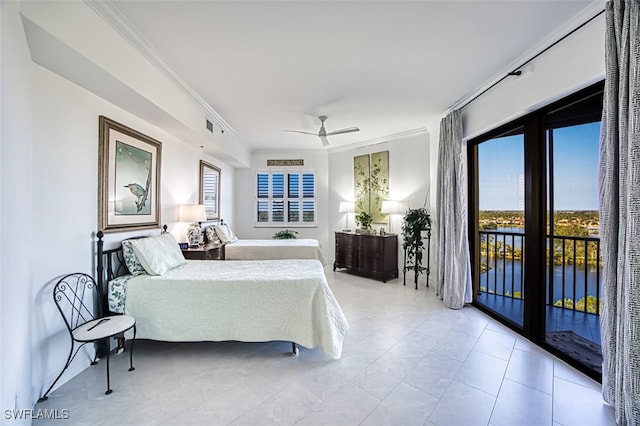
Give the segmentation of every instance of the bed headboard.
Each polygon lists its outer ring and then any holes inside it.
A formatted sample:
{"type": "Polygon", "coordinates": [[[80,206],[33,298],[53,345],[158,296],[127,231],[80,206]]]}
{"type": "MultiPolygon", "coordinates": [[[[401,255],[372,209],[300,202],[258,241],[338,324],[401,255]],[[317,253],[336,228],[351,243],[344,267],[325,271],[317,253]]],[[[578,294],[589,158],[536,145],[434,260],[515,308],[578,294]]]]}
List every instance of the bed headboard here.
{"type": "MultiPolygon", "coordinates": [[[[129,272],[124,260],[122,245],[120,245],[116,248],[104,250],[104,234],[101,230],[96,233],[97,239],[97,260],[96,264],[97,280],[97,288],[101,312],[98,314],[105,315],[108,311],[108,307],[107,286],[109,281],[120,276],[125,275],[129,272]]],[[[163,225],[161,233],[167,232],[167,224],[163,225]]],[[[129,237],[125,239],[146,238],[146,236],[140,236],[138,237],[129,237]]]]}
{"type": "MultiPolygon", "coordinates": [[[[97,290],[98,299],[97,304],[98,316],[103,316],[109,314],[108,295],[108,281],[123,275],[129,273],[125,263],[122,245],[113,249],[104,250],[104,232],[99,230],[96,234],[97,240],[96,244],[97,248],[96,274],[97,290]]],[[[104,357],[110,349],[109,339],[103,339],[96,342],[96,353],[99,358],[104,357]]],[[[167,232],[167,224],[162,226],[162,233],[167,232]]],[[[146,236],[132,237],[133,238],[143,238],[146,236]]]]}

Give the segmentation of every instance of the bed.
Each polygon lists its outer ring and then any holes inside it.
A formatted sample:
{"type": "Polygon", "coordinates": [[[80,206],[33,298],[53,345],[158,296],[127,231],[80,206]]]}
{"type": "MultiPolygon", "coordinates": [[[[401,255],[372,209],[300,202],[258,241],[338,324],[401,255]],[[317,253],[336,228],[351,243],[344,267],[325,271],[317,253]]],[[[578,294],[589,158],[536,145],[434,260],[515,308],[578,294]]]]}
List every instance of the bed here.
{"type": "Polygon", "coordinates": [[[326,265],[327,261],[321,250],[318,240],[312,239],[283,239],[279,240],[255,239],[239,239],[235,241],[226,243],[224,246],[225,260],[258,260],[281,259],[315,259],[320,261],[322,265],[326,265]]]}
{"type": "Polygon", "coordinates": [[[151,264],[151,273],[142,273],[134,267],[127,267],[125,246],[145,244],[153,247],[153,242],[162,240],[167,247],[179,247],[170,234],[124,242],[121,248],[106,251],[102,249],[102,239],[99,232],[98,245],[98,267],[99,287],[105,292],[103,296],[105,308],[114,313],[125,313],[136,318],[137,337],[163,341],[225,341],[230,340],[248,342],[291,341],[296,354],[298,344],[307,348],[321,348],[329,358],[337,359],[341,357],[343,340],[348,328],[348,323],[326,280],[322,263],[316,259],[259,260],[226,262],[216,261],[180,260],[176,254],[157,256],[159,263],[165,262],[164,258],[174,256],[178,265],[158,272],[151,264]]]}
{"type": "Polygon", "coordinates": [[[223,258],[226,260],[259,260],[282,259],[315,259],[320,261],[324,265],[328,264],[317,239],[239,239],[226,223],[221,223],[204,228],[207,241],[212,242],[219,242],[223,244],[223,258]]]}

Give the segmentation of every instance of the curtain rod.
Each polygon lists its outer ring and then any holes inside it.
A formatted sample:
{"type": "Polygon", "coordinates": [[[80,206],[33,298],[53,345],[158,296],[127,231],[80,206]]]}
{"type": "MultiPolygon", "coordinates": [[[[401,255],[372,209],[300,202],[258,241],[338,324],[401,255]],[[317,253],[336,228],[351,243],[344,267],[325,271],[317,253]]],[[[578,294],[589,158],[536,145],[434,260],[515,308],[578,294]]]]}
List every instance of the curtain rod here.
{"type": "Polygon", "coordinates": [[[512,71],[508,73],[475,96],[461,104],[457,109],[461,110],[465,108],[481,96],[499,84],[507,78],[513,76],[518,76],[522,74],[521,68],[528,64],[579,30],[605,12],[604,8],[593,16],[560,38],[517,67],[512,71]]]}

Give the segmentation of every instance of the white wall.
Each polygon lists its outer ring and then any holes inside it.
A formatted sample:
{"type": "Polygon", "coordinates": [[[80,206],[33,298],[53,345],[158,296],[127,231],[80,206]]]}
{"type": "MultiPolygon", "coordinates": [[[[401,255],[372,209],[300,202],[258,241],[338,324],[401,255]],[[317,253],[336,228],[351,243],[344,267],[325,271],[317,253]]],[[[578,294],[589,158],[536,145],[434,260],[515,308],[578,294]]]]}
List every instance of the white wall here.
{"type": "Polygon", "coordinates": [[[604,50],[605,18],[602,14],[523,68],[521,76],[508,78],[473,102],[463,110],[463,118],[465,138],[472,138],[564,97],[604,78],[604,50]]]}
{"type": "MultiPolygon", "coordinates": [[[[68,355],[69,339],[51,297],[52,287],[57,277],[70,272],[95,273],[95,234],[97,230],[98,192],[98,116],[104,115],[162,142],[161,187],[161,220],[179,240],[186,240],[186,224],[178,223],[179,204],[196,202],[198,198],[199,160],[203,160],[222,168],[221,215],[233,218],[234,168],[163,130],[31,61],[17,2],[2,2],[2,131],[0,165],[2,196],[0,200],[0,270],[1,368],[0,392],[2,409],[30,408],[59,372],[68,355]]],[[[88,357],[78,356],[58,386],[88,365],[88,357]]],[[[107,234],[105,246],[111,247],[131,233],[107,234]]],[[[153,234],[156,230],[132,234],[153,234]]]]}
{"type": "MultiPolygon", "coordinates": [[[[33,141],[31,126],[32,114],[31,64],[20,22],[17,18],[18,3],[2,1],[0,5],[0,18],[2,59],[1,64],[1,92],[0,185],[0,400],[0,408],[4,409],[31,408],[33,400],[31,394],[31,337],[30,328],[33,309],[31,284],[33,270],[37,266],[32,262],[40,248],[34,245],[34,237],[39,234],[33,228],[34,213],[32,165],[33,141]]],[[[15,423],[7,419],[6,424],[15,423]]]]}
{"type": "MultiPolygon", "coordinates": [[[[430,138],[428,132],[424,131],[404,137],[373,145],[325,151],[275,152],[260,152],[252,154],[252,168],[236,169],[235,202],[235,222],[230,224],[240,238],[269,238],[281,228],[263,227],[255,227],[255,208],[256,170],[269,169],[266,165],[267,159],[304,159],[304,168],[316,170],[318,201],[318,226],[314,228],[288,227],[299,232],[298,238],[317,238],[322,245],[325,256],[328,260],[333,260],[335,243],[334,232],[343,229],[345,224],[345,215],[338,212],[340,200],[353,200],[353,157],[367,153],[389,150],[390,199],[408,201],[411,207],[422,207],[429,196],[430,184],[430,138]]],[[[401,216],[395,216],[391,224],[392,232],[399,233],[401,228],[401,216]]],[[[350,228],[355,229],[353,214],[349,218],[350,228]]],[[[402,253],[399,249],[399,265],[402,265],[402,253]]],[[[383,226],[388,228],[387,224],[376,224],[376,228],[383,226]]]]}
{"type": "MultiPolygon", "coordinates": [[[[328,238],[332,249],[327,256],[328,259],[334,259],[335,232],[343,229],[345,225],[345,213],[339,213],[339,202],[345,200],[354,201],[353,157],[360,155],[384,151],[389,151],[389,199],[408,202],[411,208],[425,207],[429,208],[429,202],[425,202],[431,190],[430,170],[431,158],[430,149],[431,141],[429,133],[425,131],[410,136],[372,145],[343,150],[337,150],[329,153],[329,201],[328,205],[329,223],[328,238]]],[[[394,216],[391,225],[391,231],[399,234],[401,230],[401,216],[394,216]]],[[[399,236],[398,264],[400,268],[403,260],[401,246],[402,240],[399,236]]],[[[349,218],[350,229],[355,229],[353,214],[349,218]]],[[[384,227],[389,228],[386,224],[375,224],[374,228],[384,227]]]]}
{"type": "MultiPolygon", "coordinates": [[[[326,257],[332,252],[333,246],[329,245],[328,234],[329,225],[327,204],[329,189],[328,158],[326,150],[307,150],[296,153],[279,151],[273,152],[257,152],[252,155],[250,168],[236,169],[235,204],[235,218],[229,221],[232,228],[240,238],[270,238],[284,227],[255,227],[255,220],[256,208],[255,204],[256,182],[256,171],[261,170],[282,170],[291,169],[291,167],[267,167],[267,159],[304,159],[304,166],[292,168],[316,171],[317,209],[317,227],[300,227],[286,226],[287,229],[295,229],[298,233],[298,238],[313,238],[318,239],[326,257]]],[[[226,220],[226,216],[221,216],[226,220]]]]}
{"type": "MultiPolygon", "coordinates": [[[[202,155],[200,151],[109,103],[34,63],[33,67],[34,107],[33,193],[35,241],[42,244],[55,243],[47,247],[52,252],[34,255],[33,262],[39,266],[34,269],[32,283],[34,296],[32,321],[34,393],[42,392],[55,376],[64,361],[68,343],[64,325],[51,301],[51,285],[54,278],[69,272],[94,272],[94,235],[97,225],[98,161],[98,116],[104,115],[162,142],[161,187],[161,224],[166,224],[179,241],[186,241],[186,224],[177,222],[180,204],[198,202],[199,159],[221,167],[224,178],[221,193],[228,194],[221,202],[222,215],[233,216],[232,202],[230,198],[234,175],[233,168],[214,158],[202,155]]],[[[106,247],[116,245],[126,234],[107,234],[106,247]]],[[[86,359],[79,357],[67,377],[71,377],[86,365],[86,359]]],[[[159,231],[141,232],[154,234],[159,231]]]]}

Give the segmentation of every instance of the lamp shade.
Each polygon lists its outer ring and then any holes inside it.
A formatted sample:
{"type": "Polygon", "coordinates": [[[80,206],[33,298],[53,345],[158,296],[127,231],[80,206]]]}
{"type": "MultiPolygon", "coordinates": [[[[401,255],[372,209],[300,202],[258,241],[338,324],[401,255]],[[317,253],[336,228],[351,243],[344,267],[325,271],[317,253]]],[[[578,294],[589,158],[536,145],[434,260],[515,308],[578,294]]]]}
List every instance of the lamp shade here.
{"type": "Polygon", "coordinates": [[[339,212],[342,213],[355,213],[354,202],[345,201],[341,201],[339,207],[339,212]]]}
{"type": "Polygon", "coordinates": [[[386,214],[394,214],[399,213],[398,208],[398,202],[393,200],[383,200],[382,202],[381,209],[381,213],[386,214]]]}
{"type": "Polygon", "coordinates": [[[182,205],[180,212],[180,220],[183,222],[201,222],[206,221],[206,215],[205,206],[200,204],[194,204],[190,205],[182,205]]]}

